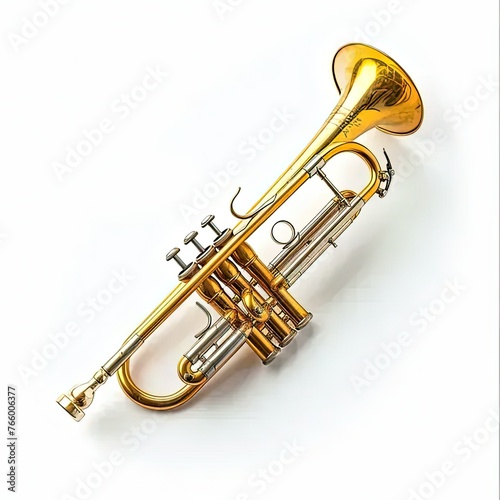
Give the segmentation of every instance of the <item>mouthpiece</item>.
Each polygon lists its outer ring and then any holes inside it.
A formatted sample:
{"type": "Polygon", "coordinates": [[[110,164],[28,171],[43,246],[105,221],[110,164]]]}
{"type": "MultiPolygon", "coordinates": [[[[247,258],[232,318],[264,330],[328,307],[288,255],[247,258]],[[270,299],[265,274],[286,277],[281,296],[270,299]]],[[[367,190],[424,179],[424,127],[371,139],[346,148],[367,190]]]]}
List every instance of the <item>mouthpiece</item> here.
{"type": "Polygon", "coordinates": [[[86,415],[83,410],[90,406],[94,398],[95,391],[107,381],[108,375],[102,367],[93,376],[91,380],[86,383],[77,385],[72,388],[68,394],[62,394],[56,401],[74,420],[79,421],[86,415]]]}

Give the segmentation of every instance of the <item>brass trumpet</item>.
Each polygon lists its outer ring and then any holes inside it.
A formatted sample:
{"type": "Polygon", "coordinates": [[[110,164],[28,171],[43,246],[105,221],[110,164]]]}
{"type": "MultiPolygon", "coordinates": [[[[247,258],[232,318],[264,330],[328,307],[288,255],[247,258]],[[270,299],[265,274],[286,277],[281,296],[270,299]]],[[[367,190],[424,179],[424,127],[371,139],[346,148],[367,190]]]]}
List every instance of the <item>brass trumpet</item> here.
{"type": "Polygon", "coordinates": [[[237,214],[231,201],[231,213],[240,220],[233,229],[219,230],[209,215],[200,225],[215,230],[215,239],[207,249],[196,240],[197,232],[190,233],[183,242],[195,244],[199,253],[193,262],[184,264],[176,247],[167,254],[167,260],[175,260],[182,268],[178,275],[179,283],[133,332],[114,355],[100,367],[88,382],[74,387],[56,400],[77,422],[83,418],[85,409],[92,403],[95,391],[117,372],[120,387],[132,401],[145,408],[156,410],[167,410],[180,406],[192,398],[243,345],[248,345],[265,365],[269,364],[311,319],[313,315],[291,295],[289,289],[313,263],[350,225],[363,207],[376,194],[383,198],[388,192],[394,172],[385,150],[387,166],[383,171],[373,152],[353,140],[373,127],[390,134],[407,135],[417,131],[423,119],[423,105],[418,90],[406,72],[389,56],[365,44],[347,44],[338,51],[333,60],[334,81],[341,95],[339,101],[320,130],[292,163],[245,215],[237,214]],[[131,377],[130,358],[150,335],[195,291],[220,317],[197,335],[197,340],[178,362],[178,373],[183,385],[177,392],[169,395],[153,395],[139,388],[131,377]],[[309,179],[317,175],[332,192],[332,199],[302,230],[295,232],[275,258],[266,266],[246,241],[252,234],[309,179]],[[362,191],[339,190],[324,173],[324,167],[331,158],[343,152],[354,153],[363,160],[370,173],[370,179],[362,191]]]}

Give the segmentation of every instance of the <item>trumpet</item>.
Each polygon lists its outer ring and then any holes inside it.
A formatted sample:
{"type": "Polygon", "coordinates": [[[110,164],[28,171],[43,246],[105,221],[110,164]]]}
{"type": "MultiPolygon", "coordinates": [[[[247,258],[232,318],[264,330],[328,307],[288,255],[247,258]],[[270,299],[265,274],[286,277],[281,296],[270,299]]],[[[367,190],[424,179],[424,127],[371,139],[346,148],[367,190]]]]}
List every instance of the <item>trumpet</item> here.
{"type": "MultiPolygon", "coordinates": [[[[330,245],[336,246],[336,240],[353,222],[367,202],[375,195],[385,198],[395,173],[385,149],[386,168],[382,169],[375,155],[366,147],[353,140],[373,127],[383,132],[395,135],[410,135],[418,129],[423,119],[423,104],[417,88],[402,67],[386,54],[370,46],[356,43],[343,46],[334,57],[332,65],[334,81],[340,94],[340,99],[321,128],[293,162],[245,214],[238,214],[233,205],[239,191],[231,201],[230,212],[239,220],[233,229],[219,230],[211,214],[201,222],[202,228],[211,228],[216,234],[212,244],[205,248],[197,239],[198,234],[195,230],[186,236],[183,243],[195,245],[198,254],[192,262],[186,264],[179,255],[179,248],[172,249],[166,256],[167,261],[174,260],[181,268],[176,286],[130,335],[116,352],[95,373],[88,382],[75,386],[57,399],[57,403],[76,421],[80,421],[93,400],[96,390],[115,374],[124,393],[136,404],[151,410],[170,410],[186,403],[246,344],[266,366],[276,357],[312,319],[312,314],[291,295],[290,289],[330,245]],[[138,387],[131,375],[130,358],[156,329],[195,291],[219,318],[212,324],[211,320],[197,336],[195,343],[179,360],[177,370],[182,386],[176,393],[165,395],[153,395],[138,387]],[[267,266],[247,242],[248,238],[307,181],[317,175],[331,192],[331,200],[298,232],[286,220],[293,233],[287,241],[279,241],[271,231],[272,239],[283,246],[267,266]],[[323,170],[329,160],[344,152],[355,153],[369,170],[369,181],[359,192],[338,189],[323,170]]],[[[206,308],[198,304],[210,317],[206,308]]]]}

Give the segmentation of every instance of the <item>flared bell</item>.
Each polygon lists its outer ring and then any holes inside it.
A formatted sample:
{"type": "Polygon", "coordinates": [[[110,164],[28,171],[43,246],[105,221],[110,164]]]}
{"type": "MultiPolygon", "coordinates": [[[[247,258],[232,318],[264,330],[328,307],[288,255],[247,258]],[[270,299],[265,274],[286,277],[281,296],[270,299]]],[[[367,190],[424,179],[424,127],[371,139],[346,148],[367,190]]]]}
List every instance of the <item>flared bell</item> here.
{"type": "Polygon", "coordinates": [[[348,100],[350,96],[355,96],[356,102],[354,109],[348,106],[356,117],[362,112],[378,129],[384,132],[396,135],[409,135],[416,131],[422,123],[423,117],[423,104],[417,88],[411,79],[401,66],[386,54],[365,44],[353,43],[341,47],[334,57],[332,67],[335,84],[344,97],[348,100]]]}

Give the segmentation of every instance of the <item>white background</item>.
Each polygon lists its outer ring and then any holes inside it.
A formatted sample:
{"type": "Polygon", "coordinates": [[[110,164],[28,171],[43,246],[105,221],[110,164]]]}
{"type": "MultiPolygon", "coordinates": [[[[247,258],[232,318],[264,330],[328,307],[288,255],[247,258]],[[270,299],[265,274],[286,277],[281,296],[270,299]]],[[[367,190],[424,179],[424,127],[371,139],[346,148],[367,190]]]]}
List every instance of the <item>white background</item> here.
{"type": "MultiPolygon", "coordinates": [[[[26,27],[25,19],[45,22],[38,1],[3,2],[1,16],[1,189],[0,198],[1,318],[4,385],[15,384],[18,394],[18,498],[104,498],[188,495],[217,500],[321,497],[376,500],[422,498],[494,500],[498,496],[497,439],[492,413],[498,408],[497,275],[498,203],[498,62],[497,2],[480,0],[463,7],[452,1],[300,2],[245,0],[173,2],[73,1],[61,6],[43,27],[26,27]],[[128,334],[176,284],[177,266],[163,256],[210,212],[222,228],[235,224],[227,206],[238,185],[244,189],[236,205],[242,212],[255,201],[309,141],[338,100],[329,65],[337,48],[351,41],[365,41],[392,55],[416,81],[426,106],[424,124],[415,136],[396,138],[372,130],[360,139],[383,160],[382,147],[387,148],[398,176],[386,200],[372,199],[351,229],[292,292],[315,314],[313,321],[270,367],[263,367],[246,347],[191,403],[178,411],[155,414],[128,402],[113,378],[100,390],[82,422],[75,423],[54,403],[58,394],[85,380],[116,350],[128,334]],[[105,118],[114,127],[78,166],[58,178],[53,168],[105,118]],[[168,74],[128,115],[115,102],[141,84],[150,66],[168,74]],[[87,299],[103,296],[114,271],[133,277],[97,314],[88,313],[87,299]],[[293,116],[259,151],[248,152],[248,137],[262,135],[277,111],[293,116]],[[397,350],[389,362],[383,348],[405,332],[412,343],[397,350]],[[449,475],[434,474],[435,488],[427,478],[447,463],[449,475]],[[196,202],[206,205],[189,217],[184,212],[196,202]],[[70,338],[62,332],[75,322],[78,333],[70,338]],[[203,190],[210,195],[203,200],[193,198],[203,190]],[[209,183],[217,172],[221,187],[209,183]],[[230,161],[231,176],[220,174],[230,161]]],[[[205,320],[190,302],[156,332],[134,361],[134,372],[146,389],[159,393],[178,389],[175,364],[205,320]]],[[[327,192],[317,180],[278,214],[301,226],[327,192]]],[[[268,261],[278,250],[263,230],[250,241],[268,261]]],[[[213,235],[203,230],[199,240],[208,243],[213,235]]],[[[188,261],[195,251],[184,247],[182,255],[188,261]]],[[[338,184],[347,189],[345,173],[338,184]]]]}

